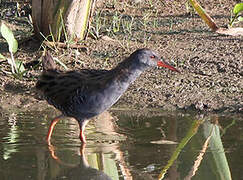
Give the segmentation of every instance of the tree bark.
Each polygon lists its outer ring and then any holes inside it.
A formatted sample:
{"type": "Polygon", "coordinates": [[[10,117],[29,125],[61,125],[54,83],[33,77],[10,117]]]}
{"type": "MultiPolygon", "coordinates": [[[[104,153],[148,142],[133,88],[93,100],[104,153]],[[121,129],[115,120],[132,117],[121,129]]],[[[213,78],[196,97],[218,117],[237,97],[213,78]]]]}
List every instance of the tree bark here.
{"type": "Polygon", "coordinates": [[[32,18],[34,29],[35,34],[39,37],[47,37],[51,36],[53,41],[74,40],[83,40],[86,36],[90,21],[91,21],[92,13],[95,4],[95,0],[32,0],[32,18]]]}

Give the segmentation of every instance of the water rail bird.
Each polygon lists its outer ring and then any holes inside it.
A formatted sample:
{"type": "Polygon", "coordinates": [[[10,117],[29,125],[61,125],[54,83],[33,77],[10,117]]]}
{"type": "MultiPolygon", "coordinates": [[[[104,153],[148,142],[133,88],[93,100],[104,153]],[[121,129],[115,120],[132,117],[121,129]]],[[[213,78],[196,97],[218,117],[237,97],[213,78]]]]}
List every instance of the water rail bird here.
{"type": "Polygon", "coordinates": [[[48,134],[46,139],[50,144],[51,135],[56,124],[61,118],[66,116],[75,118],[78,122],[80,129],[80,139],[82,143],[86,143],[86,139],[84,133],[85,127],[88,121],[91,118],[110,108],[115,103],[116,103],[129,86],[141,73],[150,68],[158,66],[167,68],[173,71],[179,72],[176,68],[161,60],[160,56],[155,52],[147,48],[139,49],[134,52],[127,58],[120,63],[114,68],[110,70],[83,69],[78,71],[71,71],[63,72],[57,69],[56,65],[51,55],[47,52],[42,58],[43,71],[36,84],[36,88],[43,94],[47,102],[62,112],[61,115],[53,119],[49,128],[48,134]]]}

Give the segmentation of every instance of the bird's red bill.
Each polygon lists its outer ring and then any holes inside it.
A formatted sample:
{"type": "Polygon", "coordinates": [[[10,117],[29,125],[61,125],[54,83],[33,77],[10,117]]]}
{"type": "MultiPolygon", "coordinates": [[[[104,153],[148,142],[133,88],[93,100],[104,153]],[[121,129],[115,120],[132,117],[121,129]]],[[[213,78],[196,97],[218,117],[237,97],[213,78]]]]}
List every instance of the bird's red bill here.
{"type": "Polygon", "coordinates": [[[179,70],[178,70],[174,67],[170,65],[165,62],[161,61],[158,61],[157,65],[161,67],[164,67],[169,69],[173,71],[180,72],[179,70]]]}

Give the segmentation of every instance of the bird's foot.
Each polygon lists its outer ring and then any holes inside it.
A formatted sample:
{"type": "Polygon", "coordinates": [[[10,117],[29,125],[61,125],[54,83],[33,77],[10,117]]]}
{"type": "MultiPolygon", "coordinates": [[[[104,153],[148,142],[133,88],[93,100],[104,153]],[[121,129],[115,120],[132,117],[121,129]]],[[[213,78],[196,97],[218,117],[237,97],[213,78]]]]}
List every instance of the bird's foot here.
{"type": "Polygon", "coordinates": [[[58,158],[55,154],[55,149],[53,145],[49,144],[48,143],[48,148],[53,159],[58,160],[58,158]]]}

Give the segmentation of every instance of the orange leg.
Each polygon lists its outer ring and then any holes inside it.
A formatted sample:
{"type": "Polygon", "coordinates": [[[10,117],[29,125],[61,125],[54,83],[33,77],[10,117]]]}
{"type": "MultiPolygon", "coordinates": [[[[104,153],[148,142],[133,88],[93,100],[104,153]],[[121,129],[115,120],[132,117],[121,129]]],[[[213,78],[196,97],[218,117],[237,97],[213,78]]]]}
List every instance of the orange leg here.
{"type": "Polygon", "coordinates": [[[80,147],[80,154],[81,156],[85,156],[85,150],[86,144],[84,143],[82,143],[80,147]]]}
{"type": "Polygon", "coordinates": [[[86,142],[86,138],[84,134],[86,124],[89,122],[87,120],[82,123],[80,124],[79,122],[80,130],[80,138],[81,142],[85,144],[86,142]]]}
{"type": "Polygon", "coordinates": [[[58,116],[52,120],[51,125],[49,127],[48,133],[46,139],[49,145],[51,144],[50,141],[53,131],[54,128],[57,123],[63,116],[64,115],[59,115],[61,116],[58,116]]]}

